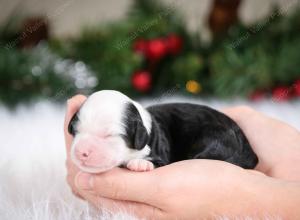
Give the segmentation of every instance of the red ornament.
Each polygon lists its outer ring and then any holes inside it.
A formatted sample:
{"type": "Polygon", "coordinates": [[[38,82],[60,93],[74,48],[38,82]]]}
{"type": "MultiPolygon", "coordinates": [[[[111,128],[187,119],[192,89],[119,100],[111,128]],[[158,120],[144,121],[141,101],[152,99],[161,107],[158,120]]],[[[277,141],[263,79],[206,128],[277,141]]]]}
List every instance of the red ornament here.
{"type": "Polygon", "coordinates": [[[183,43],[182,38],[181,39],[178,35],[174,34],[169,35],[166,39],[166,41],[167,49],[170,54],[175,55],[179,54],[181,52],[183,43]]]}
{"type": "Polygon", "coordinates": [[[141,92],[146,92],[150,90],[152,86],[152,79],[151,75],[148,71],[142,70],[144,71],[138,71],[133,74],[132,79],[132,84],[135,89],[141,92]]]}
{"type": "Polygon", "coordinates": [[[147,46],[148,42],[147,41],[143,39],[138,39],[140,40],[136,40],[133,45],[133,50],[138,53],[140,53],[144,55],[146,54],[147,46]]]}
{"type": "Polygon", "coordinates": [[[167,53],[167,47],[165,41],[162,39],[153,39],[148,42],[146,53],[146,57],[151,61],[157,61],[163,58],[167,53]]]}
{"type": "Polygon", "coordinates": [[[274,88],[272,92],[272,99],[275,101],[285,101],[291,98],[291,96],[290,92],[289,87],[284,86],[280,86],[275,88],[274,88]]]}
{"type": "Polygon", "coordinates": [[[299,97],[300,97],[300,79],[298,80],[293,84],[294,94],[299,97]]]}
{"type": "Polygon", "coordinates": [[[250,95],[250,99],[253,101],[259,101],[265,98],[266,96],[264,91],[262,90],[257,90],[255,91],[250,95]]]}

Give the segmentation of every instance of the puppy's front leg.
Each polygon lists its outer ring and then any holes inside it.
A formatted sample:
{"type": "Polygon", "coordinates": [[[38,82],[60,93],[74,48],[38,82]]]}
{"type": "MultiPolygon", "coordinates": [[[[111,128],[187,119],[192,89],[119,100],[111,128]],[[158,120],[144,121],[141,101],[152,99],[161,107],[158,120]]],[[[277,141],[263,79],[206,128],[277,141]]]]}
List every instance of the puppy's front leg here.
{"type": "Polygon", "coordinates": [[[150,171],[154,169],[154,167],[153,163],[147,160],[143,159],[134,159],[130,160],[127,164],[128,165],[126,165],[129,170],[141,172],[146,171],[150,171]]]}

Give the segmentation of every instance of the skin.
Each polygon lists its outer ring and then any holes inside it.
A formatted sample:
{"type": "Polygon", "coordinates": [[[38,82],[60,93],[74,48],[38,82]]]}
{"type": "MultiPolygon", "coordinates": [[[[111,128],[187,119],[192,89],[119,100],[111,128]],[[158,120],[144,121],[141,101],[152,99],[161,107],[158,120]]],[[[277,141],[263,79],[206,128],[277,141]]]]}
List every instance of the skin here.
{"type": "Polygon", "coordinates": [[[79,171],[71,161],[69,155],[72,137],[67,131],[66,127],[71,118],[86,98],[81,95],[77,95],[68,101],[64,129],[67,153],[68,182],[74,194],[90,203],[96,207],[110,211],[125,210],[141,218],[154,219],[213,219],[219,216],[239,218],[251,216],[258,219],[271,216],[287,219],[296,219],[300,214],[300,210],[296,204],[300,204],[300,135],[298,131],[284,123],[266,116],[247,107],[236,107],[227,109],[223,112],[236,121],[245,133],[258,156],[260,161],[255,170],[246,170],[231,164],[222,161],[206,160],[188,160],[175,163],[147,172],[134,172],[126,169],[116,168],[104,173],[92,175],[79,171]]]}

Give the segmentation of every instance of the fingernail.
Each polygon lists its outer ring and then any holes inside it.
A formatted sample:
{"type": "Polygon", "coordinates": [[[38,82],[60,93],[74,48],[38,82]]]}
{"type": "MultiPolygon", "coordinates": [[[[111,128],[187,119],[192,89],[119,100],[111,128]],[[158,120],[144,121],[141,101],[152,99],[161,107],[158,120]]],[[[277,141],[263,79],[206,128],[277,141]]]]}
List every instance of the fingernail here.
{"type": "Polygon", "coordinates": [[[78,173],[75,179],[75,184],[78,189],[87,190],[91,190],[93,186],[92,185],[92,175],[87,173],[79,172],[81,173],[78,173]]]}

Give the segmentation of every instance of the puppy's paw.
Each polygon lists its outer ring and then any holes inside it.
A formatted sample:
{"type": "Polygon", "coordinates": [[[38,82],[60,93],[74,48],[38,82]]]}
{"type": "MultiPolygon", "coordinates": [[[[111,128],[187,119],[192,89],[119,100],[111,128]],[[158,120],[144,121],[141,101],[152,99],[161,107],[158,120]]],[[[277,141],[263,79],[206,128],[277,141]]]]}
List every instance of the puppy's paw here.
{"type": "Polygon", "coordinates": [[[141,172],[146,171],[150,171],[154,169],[154,167],[153,163],[144,159],[133,159],[129,161],[126,166],[127,166],[128,169],[134,171],[141,172]]]}

